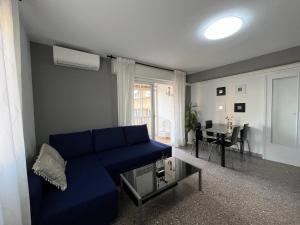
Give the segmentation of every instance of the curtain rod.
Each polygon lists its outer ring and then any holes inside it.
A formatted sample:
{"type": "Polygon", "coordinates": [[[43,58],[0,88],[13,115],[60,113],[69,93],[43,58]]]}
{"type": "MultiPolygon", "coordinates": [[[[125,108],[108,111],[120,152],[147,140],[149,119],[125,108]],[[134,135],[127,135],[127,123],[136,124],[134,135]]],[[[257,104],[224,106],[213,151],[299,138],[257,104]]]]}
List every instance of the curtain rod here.
{"type": "MultiPolygon", "coordinates": [[[[160,67],[158,66],[149,65],[144,63],[136,62],[136,64],[137,64],[150,67],[154,68],[159,69],[170,71],[174,72],[172,71],[175,71],[170,69],[160,67]]],[[[111,55],[107,55],[107,57],[112,59],[116,59],[116,57],[111,55]]]]}

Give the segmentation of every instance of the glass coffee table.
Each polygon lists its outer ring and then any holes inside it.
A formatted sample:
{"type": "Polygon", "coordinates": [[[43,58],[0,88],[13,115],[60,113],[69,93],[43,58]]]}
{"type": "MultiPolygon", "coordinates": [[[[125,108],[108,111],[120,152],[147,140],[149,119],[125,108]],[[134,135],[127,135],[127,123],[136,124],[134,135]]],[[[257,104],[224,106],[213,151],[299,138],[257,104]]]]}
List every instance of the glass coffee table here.
{"type": "Polygon", "coordinates": [[[139,220],[139,224],[142,224],[143,220],[142,219],[143,215],[142,207],[149,199],[153,198],[163,192],[170,189],[174,188],[180,181],[193,174],[198,173],[198,190],[201,191],[202,189],[202,173],[201,169],[194,166],[175,157],[171,157],[167,158],[163,158],[159,160],[154,163],[125,172],[120,175],[121,187],[121,191],[125,189],[126,191],[139,208],[138,218],[139,220]]]}

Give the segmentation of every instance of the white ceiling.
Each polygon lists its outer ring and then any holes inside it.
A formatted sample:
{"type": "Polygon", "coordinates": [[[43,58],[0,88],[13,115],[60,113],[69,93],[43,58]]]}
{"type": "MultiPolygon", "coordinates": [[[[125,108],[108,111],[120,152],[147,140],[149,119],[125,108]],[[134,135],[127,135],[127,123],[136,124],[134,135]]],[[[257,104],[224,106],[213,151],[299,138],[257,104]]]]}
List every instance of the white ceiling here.
{"type": "Polygon", "coordinates": [[[295,46],[300,45],[300,0],[197,0],[24,0],[19,3],[21,18],[31,40],[45,44],[62,43],[81,48],[93,50],[94,52],[132,58],[145,63],[171,68],[179,69],[192,73],[235,62],[295,46]],[[204,39],[202,30],[212,21],[226,15],[240,16],[244,21],[244,27],[235,35],[222,40],[210,41],[204,39]]]}

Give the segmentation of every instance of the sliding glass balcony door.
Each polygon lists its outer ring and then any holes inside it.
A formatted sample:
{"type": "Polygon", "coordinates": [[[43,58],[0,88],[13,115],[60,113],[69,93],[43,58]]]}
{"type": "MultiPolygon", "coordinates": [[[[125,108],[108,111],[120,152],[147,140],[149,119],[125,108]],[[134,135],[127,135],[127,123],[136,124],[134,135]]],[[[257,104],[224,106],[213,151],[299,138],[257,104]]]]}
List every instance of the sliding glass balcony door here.
{"type": "Polygon", "coordinates": [[[151,138],[156,140],[167,144],[171,144],[171,137],[173,122],[173,112],[174,107],[173,96],[173,86],[169,84],[145,82],[134,83],[134,99],[133,120],[133,124],[137,125],[142,124],[147,124],[149,134],[151,138]]]}
{"type": "Polygon", "coordinates": [[[173,91],[173,86],[169,84],[164,84],[159,83],[155,84],[155,97],[154,101],[155,105],[155,139],[160,142],[167,144],[171,144],[171,138],[173,123],[174,112],[173,91]]]}
{"type": "Polygon", "coordinates": [[[133,119],[133,123],[134,125],[147,124],[148,130],[148,132],[151,138],[153,138],[153,120],[154,116],[153,105],[153,85],[144,83],[135,83],[134,86],[134,100],[133,119]]]}

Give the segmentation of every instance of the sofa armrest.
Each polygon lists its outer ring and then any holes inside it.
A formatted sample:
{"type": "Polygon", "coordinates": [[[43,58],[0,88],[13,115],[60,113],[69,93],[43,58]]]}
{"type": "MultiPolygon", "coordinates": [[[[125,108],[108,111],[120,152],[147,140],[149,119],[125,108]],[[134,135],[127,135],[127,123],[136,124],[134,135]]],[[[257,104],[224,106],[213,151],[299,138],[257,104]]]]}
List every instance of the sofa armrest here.
{"type": "Polygon", "coordinates": [[[43,197],[44,193],[44,189],[43,178],[35,174],[31,171],[30,171],[28,175],[28,181],[29,193],[30,201],[31,215],[32,225],[37,225],[39,220],[42,204],[43,197]]]}

